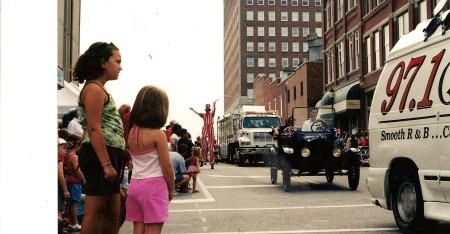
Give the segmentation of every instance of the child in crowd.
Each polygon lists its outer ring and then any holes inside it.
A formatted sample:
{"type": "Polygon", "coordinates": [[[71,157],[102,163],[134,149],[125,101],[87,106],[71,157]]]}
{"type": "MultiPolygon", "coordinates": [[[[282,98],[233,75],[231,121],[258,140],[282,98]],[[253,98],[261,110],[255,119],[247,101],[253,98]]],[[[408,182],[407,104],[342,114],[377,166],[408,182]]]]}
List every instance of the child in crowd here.
{"type": "Polygon", "coordinates": [[[197,193],[200,191],[196,190],[197,180],[197,176],[200,172],[200,168],[199,165],[200,160],[201,148],[199,147],[196,147],[192,148],[192,156],[186,160],[187,164],[189,164],[187,171],[192,171],[190,174],[193,180],[193,189],[192,193],[197,193]]]}
{"type": "Polygon", "coordinates": [[[68,138],[68,154],[64,161],[64,167],[66,174],[66,179],[67,187],[70,193],[70,197],[65,201],[67,201],[66,208],[67,217],[69,218],[70,222],[68,226],[68,231],[75,232],[80,231],[82,227],[78,224],[77,213],[78,205],[80,201],[82,192],[82,185],[86,182],[84,176],[79,167],[78,162],[78,158],[77,153],[81,145],[82,136],[75,134],[71,134],[68,138]]]}
{"type": "Polygon", "coordinates": [[[63,167],[64,158],[66,153],[67,142],[63,139],[62,138],[58,138],[58,233],[62,233],[63,231],[64,221],[62,215],[65,209],[65,198],[69,198],[70,194],[67,188],[63,167]]]}
{"type": "Polygon", "coordinates": [[[169,100],[167,94],[161,89],[154,86],[145,86],[139,92],[136,98],[131,112],[130,123],[132,127],[129,132],[128,143],[129,151],[132,158],[133,164],[132,174],[126,204],[126,220],[134,223],[134,233],[161,233],[164,222],[168,222],[169,204],[174,195],[174,173],[169,153],[166,134],[160,129],[166,124],[169,108],[169,100]]]}

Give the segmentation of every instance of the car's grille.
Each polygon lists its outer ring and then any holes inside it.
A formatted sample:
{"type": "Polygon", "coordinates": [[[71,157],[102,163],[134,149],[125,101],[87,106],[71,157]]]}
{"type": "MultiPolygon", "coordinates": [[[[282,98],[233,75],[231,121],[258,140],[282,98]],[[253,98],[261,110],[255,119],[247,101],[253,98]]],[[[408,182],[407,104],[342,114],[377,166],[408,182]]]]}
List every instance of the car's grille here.
{"type": "Polygon", "coordinates": [[[267,132],[255,132],[253,135],[255,143],[262,142],[275,142],[274,138],[267,132]]]}

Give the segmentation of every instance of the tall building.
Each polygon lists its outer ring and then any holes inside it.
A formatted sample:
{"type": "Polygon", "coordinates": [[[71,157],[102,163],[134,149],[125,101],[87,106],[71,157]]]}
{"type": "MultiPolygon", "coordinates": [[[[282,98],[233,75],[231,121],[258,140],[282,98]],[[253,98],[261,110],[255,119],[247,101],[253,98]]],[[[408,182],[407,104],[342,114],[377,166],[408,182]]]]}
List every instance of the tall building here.
{"type": "Polygon", "coordinates": [[[224,0],[224,109],[227,114],[241,104],[253,104],[253,81],[256,77],[264,75],[274,78],[278,77],[282,69],[289,69],[293,70],[308,59],[308,43],[305,37],[311,34],[316,34],[322,38],[322,0],[224,0]]]}
{"type": "MultiPolygon", "coordinates": [[[[439,0],[398,0],[394,1],[384,0],[361,1],[355,0],[324,0],[323,4],[324,20],[323,28],[324,32],[323,38],[324,58],[324,86],[326,90],[334,89],[336,96],[334,100],[334,105],[337,114],[338,126],[342,130],[354,132],[360,129],[367,129],[373,93],[389,53],[399,38],[411,31],[421,22],[432,17],[432,11],[439,0]]],[[[325,94],[322,99],[321,105],[330,105],[330,100],[325,94]]]]}

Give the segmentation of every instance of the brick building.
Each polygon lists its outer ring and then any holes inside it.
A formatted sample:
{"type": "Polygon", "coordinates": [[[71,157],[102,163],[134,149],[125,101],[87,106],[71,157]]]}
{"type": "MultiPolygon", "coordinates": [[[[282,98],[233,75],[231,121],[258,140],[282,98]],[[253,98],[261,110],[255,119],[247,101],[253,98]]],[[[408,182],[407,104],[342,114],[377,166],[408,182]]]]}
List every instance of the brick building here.
{"type": "MultiPolygon", "coordinates": [[[[418,23],[432,17],[432,12],[438,0],[376,0],[368,1],[346,0],[323,0],[323,7],[324,16],[323,29],[324,65],[323,69],[324,85],[326,91],[334,89],[337,95],[334,101],[337,114],[338,125],[341,129],[354,132],[358,129],[367,129],[371,103],[374,91],[388,54],[400,37],[413,30],[418,23]]],[[[320,105],[330,105],[330,100],[325,94],[320,105]]]]}

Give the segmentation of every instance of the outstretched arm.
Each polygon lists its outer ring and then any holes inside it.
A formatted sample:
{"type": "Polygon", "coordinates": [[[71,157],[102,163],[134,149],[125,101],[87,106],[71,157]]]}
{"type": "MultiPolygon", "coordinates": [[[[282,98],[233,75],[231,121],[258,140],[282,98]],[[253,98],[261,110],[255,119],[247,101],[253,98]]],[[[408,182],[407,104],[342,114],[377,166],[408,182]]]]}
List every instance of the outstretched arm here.
{"type": "Polygon", "coordinates": [[[220,99],[218,99],[213,102],[213,106],[212,113],[215,113],[216,106],[216,102],[220,99]]]}
{"type": "Polygon", "coordinates": [[[200,114],[191,107],[189,109],[191,110],[198,115],[200,114]]]}

